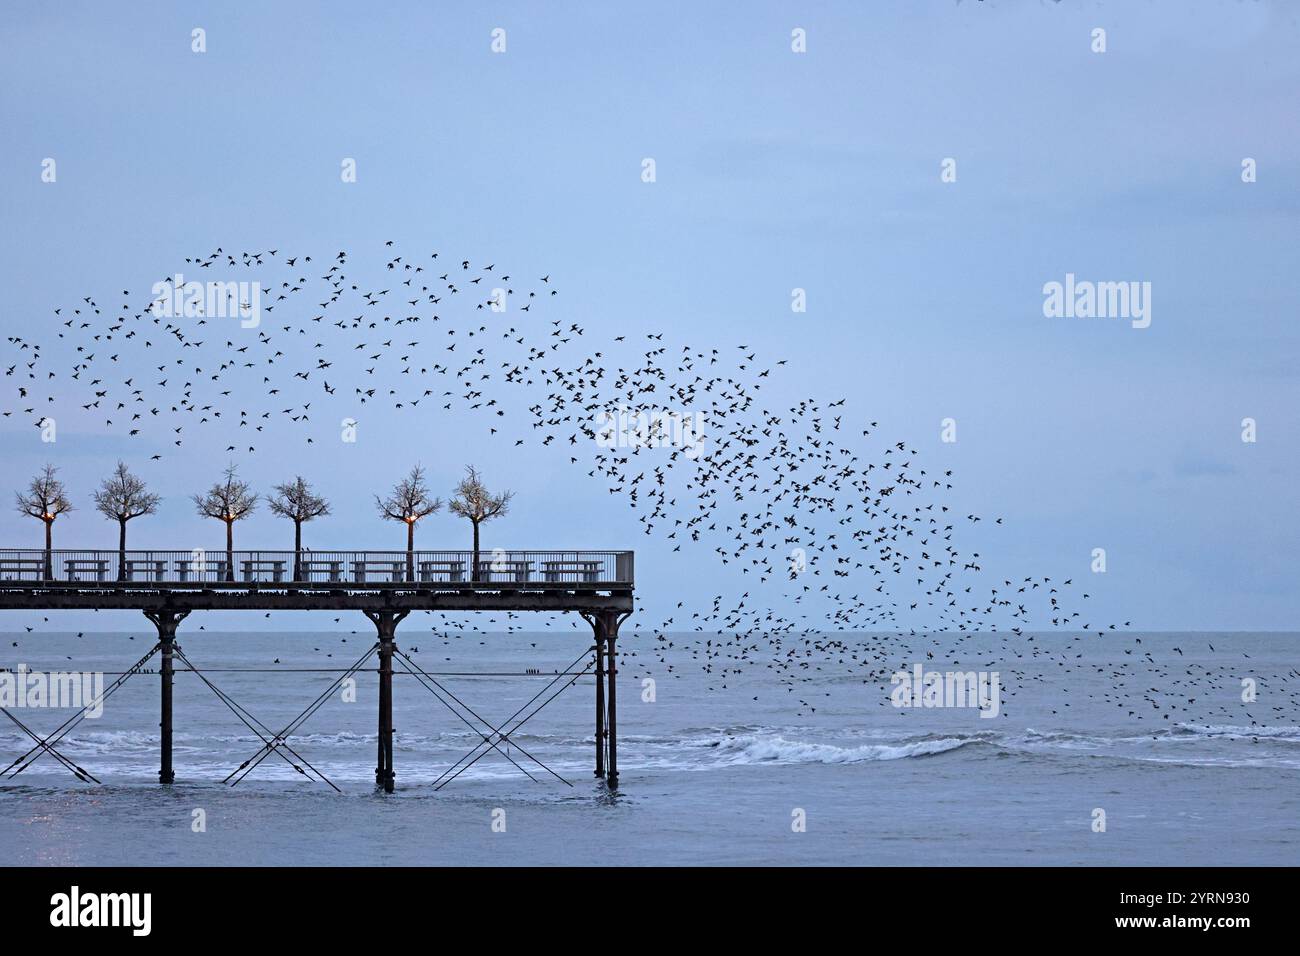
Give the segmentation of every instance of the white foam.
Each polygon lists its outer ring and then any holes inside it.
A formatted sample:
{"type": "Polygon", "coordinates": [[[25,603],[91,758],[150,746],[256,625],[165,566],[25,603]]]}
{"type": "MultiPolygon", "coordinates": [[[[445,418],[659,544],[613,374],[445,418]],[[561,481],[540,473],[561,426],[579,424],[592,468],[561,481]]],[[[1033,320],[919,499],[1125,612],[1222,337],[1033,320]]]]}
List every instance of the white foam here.
{"type": "Polygon", "coordinates": [[[1300,726],[1279,726],[1259,725],[1253,726],[1231,725],[1205,725],[1178,723],[1177,728],[1196,735],[1241,738],[1254,737],[1300,741],[1300,726]]]}
{"type": "Polygon", "coordinates": [[[955,750],[969,743],[979,742],[979,737],[949,737],[919,740],[895,744],[868,744],[856,747],[841,747],[830,744],[788,740],[780,736],[764,736],[745,735],[725,738],[714,748],[726,764],[793,763],[847,764],[928,756],[955,750]]]}

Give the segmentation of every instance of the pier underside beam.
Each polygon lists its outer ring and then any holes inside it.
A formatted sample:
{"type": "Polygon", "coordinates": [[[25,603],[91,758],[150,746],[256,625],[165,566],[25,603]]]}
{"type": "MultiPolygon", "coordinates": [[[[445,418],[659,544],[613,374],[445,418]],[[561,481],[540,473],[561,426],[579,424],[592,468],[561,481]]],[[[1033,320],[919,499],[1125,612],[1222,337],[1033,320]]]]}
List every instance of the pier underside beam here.
{"type": "Polygon", "coordinates": [[[632,591],[598,592],[559,587],[531,590],[489,591],[399,590],[397,586],[376,585],[371,590],[317,588],[288,590],[265,584],[244,584],[209,588],[150,585],[146,582],[110,586],[8,588],[0,581],[0,610],[105,610],[122,609],[154,611],[239,610],[281,611],[298,610],[325,611],[480,611],[593,612],[603,610],[630,611],[633,606],[632,591]]]}

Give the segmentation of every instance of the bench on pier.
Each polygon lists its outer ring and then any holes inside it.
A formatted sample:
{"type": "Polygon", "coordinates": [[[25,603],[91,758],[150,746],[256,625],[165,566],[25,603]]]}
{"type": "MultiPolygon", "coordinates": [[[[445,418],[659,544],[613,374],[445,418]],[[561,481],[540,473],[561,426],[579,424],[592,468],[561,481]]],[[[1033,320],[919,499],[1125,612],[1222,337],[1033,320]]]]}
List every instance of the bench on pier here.
{"type": "Polygon", "coordinates": [[[383,575],[388,575],[388,581],[397,582],[405,580],[406,574],[406,560],[376,560],[367,559],[351,561],[354,581],[360,583],[366,582],[368,573],[373,572],[383,575]]]}
{"type": "Polygon", "coordinates": [[[101,582],[105,580],[109,565],[108,559],[66,559],[65,564],[68,581],[80,581],[82,572],[94,575],[94,580],[101,582]]]}
{"type": "Polygon", "coordinates": [[[343,564],[342,560],[320,559],[303,559],[298,562],[299,576],[303,581],[311,581],[313,574],[325,574],[330,582],[341,582],[343,564]]]}
{"type": "Polygon", "coordinates": [[[478,564],[478,580],[489,582],[495,580],[512,581],[518,583],[526,583],[529,579],[533,563],[529,560],[512,560],[480,560],[478,564]]]}
{"type": "Polygon", "coordinates": [[[160,559],[148,558],[146,559],[128,559],[123,562],[123,574],[124,580],[131,581],[136,580],[136,573],[142,574],[142,580],[162,581],[165,575],[166,565],[166,559],[160,559]]]}
{"type": "Polygon", "coordinates": [[[418,561],[419,577],[420,581],[425,582],[435,581],[435,574],[446,574],[448,582],[463,582],[466,561],[451,559],[428,559],[418,561]]]}
{"type": "Polygon", "coordinates": [[[585,583],[594,583],[598,581],[603,562],[592,560],[551,560],[541,562],[543,578],[546,583],[560,583],[566,580],[575,580],[585,583]]]}
{"type": "Polygon", "coordinates": [[[271,572],[273,582],[278,583],[284,581],[286,561],[282,559],[242,559],[243,580],[249,583],[262,580],[260,574],[267,571],[271,572]]]}
{"type": "Polygon", "coordinates": [[[9,580],[23,580],[25,575],[31,575],[33,580],[43,580],[46,576],[46,564],[44,558],[0,558],[0,575],[9,580]]]}
{"type": "Polygon", "coordinates": [[[224,558],[216,559],[204,559],[185,558],[176,560],[176,565],[178,580],[182,582],[187,582],[191,579],[190,574],[194,574],[193,580],[200,581],[208,576],[217,581],[225,580],[227,572],[227,566],[224,558]]]}

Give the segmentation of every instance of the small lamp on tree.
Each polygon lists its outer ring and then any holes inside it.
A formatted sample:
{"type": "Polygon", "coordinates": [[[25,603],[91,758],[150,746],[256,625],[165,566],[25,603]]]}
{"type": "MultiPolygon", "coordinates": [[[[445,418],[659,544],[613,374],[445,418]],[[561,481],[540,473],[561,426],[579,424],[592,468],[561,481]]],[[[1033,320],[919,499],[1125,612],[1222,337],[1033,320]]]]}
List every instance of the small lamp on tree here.
{"type": "Polygon", "coordinates": [[[16,494],[17,510],[25,515],[39,519],[44,523],[45,537],[43,579],[53,580],[52,543],[52,527],[55,520],[61,515],[74,509],[66,493],[63,483],[56,476],[57,468],[47,464],[40,473],[31,480],[27,490],[16,494]]]}

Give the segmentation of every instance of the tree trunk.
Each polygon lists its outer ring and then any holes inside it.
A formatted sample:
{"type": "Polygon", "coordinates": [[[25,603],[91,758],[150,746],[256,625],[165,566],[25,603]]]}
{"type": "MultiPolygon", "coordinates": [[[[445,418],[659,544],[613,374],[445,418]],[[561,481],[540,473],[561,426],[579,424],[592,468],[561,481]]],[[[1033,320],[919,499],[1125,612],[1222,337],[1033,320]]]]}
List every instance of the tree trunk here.
{"type": "Polygon", "coordinates": [[[414,581],[414,521],[407,521],[408,530],[407,543],[407,561],[406,576],[408,581],[414,581]]]}
{"type": "Polygon", "coordinates": [[[301,580],[301,562],[302,544],[301,521],[295,519],[295,535],[293,580],[297,581],[301,580]]]}
{"type": "Polygon", "coordinates": [[[234,575],[233,558],[233,521],[226,520],[226,580],[233,583],[235,579],[234,575]]]}
{"type": "Polygon", "coordinates": [[[46,580],[53,580],[52,553],[52,520],[44,519],[45,529],[44,576],[46,580]]]}
{"type": "Polygon", "coordinates": [[[472,564],[473,572],[472,579],[476,582],[481,580],[481,574],[479,566],[480,536],[479,522],[471,519],[473,528],[473,543],[472,564]]]}
{"type": "Polygon", "coordinates": [[[119,559],[118,580],[125,580],[125,575],[126,547],[127,519],[119,517],[119,559]]]}

